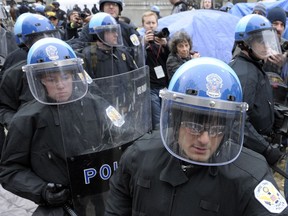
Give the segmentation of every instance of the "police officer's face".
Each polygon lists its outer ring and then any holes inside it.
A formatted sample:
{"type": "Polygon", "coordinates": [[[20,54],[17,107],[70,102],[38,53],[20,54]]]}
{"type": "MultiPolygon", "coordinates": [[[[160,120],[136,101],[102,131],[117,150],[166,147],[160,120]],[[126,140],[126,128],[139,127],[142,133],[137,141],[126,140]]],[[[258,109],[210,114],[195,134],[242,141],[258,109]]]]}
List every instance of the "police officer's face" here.
{"type": "Polygon", "coordinates": [[[42,84],[46,87],[47,93],[50,98],[55,100],[59,102],[64,102],[68,100],[71,96],[72,92],[72,74],[68,72],[61,73],[57,72],[55,73],[50,73],[43,76],[41,80],[42,84]]]}
{"type": "Polygon", "coordinates": [[[105,31],[104,36],[104,40],[107,44],[112,45],[117,45],[118,43],[118,35],[117,31],[113,30],[115,31],[112,30],[110,31],[105,31]]]}
{"type": "Polygon", "coordinates": [[[115,18],[117,18],[118,17],[120,12],[119,5],[117,3],[113,2],[105,2],[103,6],[103,12],[104,12],[109,14],[115,18]]]}
{"type": "Polygon", "coordinates": [[[189,43],[187,41],[183,41],[183,42],[177,44],[177,53],[180,57],[181,58],[187,58],[189,56],[190,52],[190,48],[191,48],[189,43]]]}
{"type": "Polygon", "coordinates": [[[221,142],[224,135],[225,126],[221,125],[214,125],[212,124],[207,127],[209,125],[202,125],[197,123],[189,122],[182,122],[179,131],[179,137],[178,142],[181,149],[185,156],[190,159],[196,161],[203,162],[207,162],[209,159],[215,152],[218,148],[221,142]]]}
{"type": "Polygon", "coordinates": [[[269,56],[273,54],[273,52],[269,47],[269,45],[262,40],[259,40],[255,39],[252,43],[251,47],[255,56],[259,59],[265,59],[269,56]]]}

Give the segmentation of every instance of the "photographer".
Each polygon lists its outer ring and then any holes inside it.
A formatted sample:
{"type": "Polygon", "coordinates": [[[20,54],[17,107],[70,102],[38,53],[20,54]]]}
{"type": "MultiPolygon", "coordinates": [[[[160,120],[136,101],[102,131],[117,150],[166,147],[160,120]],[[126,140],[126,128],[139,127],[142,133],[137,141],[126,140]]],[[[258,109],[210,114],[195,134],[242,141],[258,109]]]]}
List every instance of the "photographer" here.
{"type": "Polygon", "coordinates": [[[148,65],[150,70],[150,88],[152,112],[152,125],[153,129],[159,129],[159,123],[161,107],[161,100],[159,94],[160,89],[164,88],[168,86],[168,78],[166,66],[166,62],[169,54],[169,50],[167,40],[168,35],[169,37],[169,32],[167,28],[165,28],[159,32],[155,32],[158,26],[158,16],[153,12],[149,11],[142,14],[142,24],[145,31],[144,38],[145,47],[146,53],[146,65],[148,65]]]}
{"type": "MultiPolygon", "coordinates": [[[[285,30],[286,24],[286,13],[284,9],[279,7],[275,7],[268,11],[267,18],[271,23],[273,28],[276,30],[278,36],[282,51],[282,53],[269,56],[266,61],[263,68],[265,72],[274,72],[278,74],[285,73],[283,70],[287,61],[287,53],[286,53],[288,46],[285,46],[285,41],[286,41],[282,36],[285,30]]],[[[283,75],[286,76],[288,75],[283,75]]]]}
{"type": "Polygon", "coordinates": [[[81,31],[83,25],[83,21],[81,17],[79,12],[75,10],[71,10],[68,14],[68,18],[67,16],[68,21],[66,27],[66,31],[65,40],[69,40],[73,38],[78,38],[79,36],[79,31],[81,31]]]}

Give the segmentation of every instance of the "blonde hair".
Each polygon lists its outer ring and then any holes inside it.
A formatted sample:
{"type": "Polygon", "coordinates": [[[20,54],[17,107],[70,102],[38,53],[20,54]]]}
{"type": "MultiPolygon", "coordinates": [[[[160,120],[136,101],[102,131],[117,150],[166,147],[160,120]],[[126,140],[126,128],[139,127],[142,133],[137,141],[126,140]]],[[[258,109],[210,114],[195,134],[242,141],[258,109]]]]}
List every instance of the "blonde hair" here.
{"type": "Polygon", "coordinates": [[[156,13],[151,11],[146,11],[148,12],[144,12],[142,16],[142,26],[144,23],[144,18],[146,17],[155,16],[157,22],[158,24],[158,17],[156,13]]]}

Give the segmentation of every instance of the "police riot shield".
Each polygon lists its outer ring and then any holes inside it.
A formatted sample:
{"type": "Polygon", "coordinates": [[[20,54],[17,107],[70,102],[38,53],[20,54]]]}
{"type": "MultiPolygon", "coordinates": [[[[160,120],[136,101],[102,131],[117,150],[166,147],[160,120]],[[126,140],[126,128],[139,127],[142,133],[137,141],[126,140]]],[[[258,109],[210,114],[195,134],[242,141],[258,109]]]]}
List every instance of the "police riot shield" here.
{"type": "Polygon", "coordinates": [[[103,215],[104,211],[104,203],[109,187],[109,180],[115,170],[117,169],[119,160],[124,150],[137,139],[146,133],[151,129],[150,86],[149,77],[149,68],[146,66],[135,70],[118,75],[88,80],[90,84],[88,92],[83,98],[68,104],[58,105],[58,109],[63,141],[67,162],[68,175],[73,205],[71,207],[78,216],[103,215]]]}

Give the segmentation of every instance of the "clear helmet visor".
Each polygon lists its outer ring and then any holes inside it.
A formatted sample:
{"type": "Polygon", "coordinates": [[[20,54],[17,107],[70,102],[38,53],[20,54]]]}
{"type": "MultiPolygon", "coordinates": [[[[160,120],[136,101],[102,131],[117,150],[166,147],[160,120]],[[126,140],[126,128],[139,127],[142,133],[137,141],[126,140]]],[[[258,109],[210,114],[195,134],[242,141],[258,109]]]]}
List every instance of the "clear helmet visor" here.
{"type": "Polygon", "coordinates": [[[34,43],[43,38],[47,38],[49,37],[61,39],[61,35],[59,31],[57,30],[50,30],[50,31],[35,33],[29,34],[24,37],[23,42],[27,47],[31,47],[34,43]]]}
{"type": "Polygon", "coordinates": [[[211,166],[218,166],[227,164],[232,162],[239,156],[243,143],[245,115],[246,112],[244,108],[246,103],[231,102],[218,100],[212,100],[205,98],[181,95],[177,98],[183,98],[183,102],[177,100],[174,93],[167,90],[162,90],[160,94],[162,98],[162,104],[160,122],[160,128],[162,140],[166,148],[174,157],[192,164],[211,166]],[[211,104],[214,104],[212,109],[211,104]]]}
{"type": "Polygon", "coordinates": [[[101,41],[102,42],[108,46],[115,47],[119,46],[123,46],[122,34],[121,33],[121,28],[119,24],[115,25],[106,25],[98,27],[97,28],[96,33],[98,37],[101,41]]]}
{"type": "Polygon", "coordinates": [[[50,105],[63,104],[69,103],[77,100],[85,96],[87,92],[88,88],[86,72],[84,70],[82,66],[82,59],[68,59],[66,60],[56,61],[47,63],[33,64],[27,65],[23,67],[23,71],[27,73],[26,74],[30,90],[35,99],[41,103],[50,105]]]}
{"type": "Polygon", "coordinates": [[[281,49],[279,41],[279,39],[275,30],[273,29],[268,29],[266,30],[252,33],[245,42],[253,51],[256,55],[258,57],[261,59],[264,59],[272,55],[280,54],[281,53],[281,49]]]}

